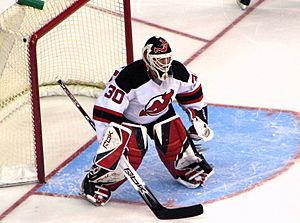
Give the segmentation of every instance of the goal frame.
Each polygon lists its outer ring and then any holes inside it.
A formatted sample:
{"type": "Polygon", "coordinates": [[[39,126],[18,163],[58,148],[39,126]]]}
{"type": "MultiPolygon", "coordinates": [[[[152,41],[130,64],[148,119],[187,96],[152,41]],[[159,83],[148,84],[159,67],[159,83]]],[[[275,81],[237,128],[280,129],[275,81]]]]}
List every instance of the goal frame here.
{"type": "MultiPolygon", "coordinates": [[[[30,85],[31,91],[32,109],[33,115],[34,139],[36,154],[37,175],[37,179],[39,183],[45,183],[46,181],[44,163],[43,143],[42,134],[42,121],[41,121],[39,85],[38,76],[37,49],[38,40],[55,27],[71,15],[80,8],[89,2],[89,0],[78,0],[65,10],[31,35],[29,39],[28,49],[29,53],[29,76],[31,81],[30,85]]],[[[126,55],[127,64],[132,63],[133,61],[133,47],[132,34],[131,15],[130,0],[123,0],[124,14],[125,35],[126,55]]],[[[24,41],[28,41],[25,38],[24,41]]]]}

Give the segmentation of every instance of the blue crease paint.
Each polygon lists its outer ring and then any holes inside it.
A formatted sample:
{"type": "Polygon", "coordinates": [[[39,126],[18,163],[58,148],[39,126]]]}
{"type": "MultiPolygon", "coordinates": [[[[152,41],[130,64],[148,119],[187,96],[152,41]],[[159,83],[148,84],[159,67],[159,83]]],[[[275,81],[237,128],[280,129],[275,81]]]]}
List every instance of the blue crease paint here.
{"type": "MultiPolygon", "coordinates": [[[[209,150],[203,151],[207,161],[213,165],[215,169],[215,174],[211,176],[203,187],[192,189],[186,188],[173,179],[159,159],[157,152],[152,142],[149,140],[149,149],[138,171],[146,184],[157,197],[160,202],[176,206],[189,205],[201,202],[208,202],[220,199],[240,193],[256,186],[273,176],[283,171],[286,166],[299,154],[300,146],[300,128],[298,120],[293,113],[287,112],[270,112],[266,110],[241,108],[222,106],[209,106],[209,123],[215,134],[214,139],[201,145],[209,150]]],[[[98,146],[98,142],[95,142],[77,157],[55,175],[44,185],[37,191],[40,192],[66,196],[73,195],[78,195],[80,183],[86,172],[90,167],[98,146]]],[[[113,200],[128,202],[142,202],[142,200],[132,186],[127,181],[113,193],[113,200]]],[[[182,120],[187,128],[190,124],[188,118],[178,105],[174,104],[176,112],[181,116],[182,120]]]]}

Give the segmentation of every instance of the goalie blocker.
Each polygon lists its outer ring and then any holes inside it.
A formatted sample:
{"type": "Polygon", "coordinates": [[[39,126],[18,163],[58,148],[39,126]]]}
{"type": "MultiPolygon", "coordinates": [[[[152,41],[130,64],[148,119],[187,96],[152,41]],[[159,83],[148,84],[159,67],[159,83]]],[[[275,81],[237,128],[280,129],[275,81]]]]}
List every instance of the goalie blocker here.
{"type": "MultiPolygon", "coordinates": [[[[92,167],[82,182],[80,193],[82,197],[97,206],[102,206],[106,204],[111,197],[111,192],[117,189],[126,179],[122,170],[119,166],[121,155],[125,154],[129,162],[136,171],[139,166],[147,150],[147,130],[144,126],[126,123],[121,125],[111,122],[106,130],[101,144],[100,145],[92,167]]],[[[189,188],[195,188],[203,184],[213,172],[212,168],[206,161],[201,153],[197,152],[188,136],[181,120],[177,114],[161,122],[155,124],[153,128],[153,136],[156,148],[162,161],[172,176],[180,183],[189,188]]]]}

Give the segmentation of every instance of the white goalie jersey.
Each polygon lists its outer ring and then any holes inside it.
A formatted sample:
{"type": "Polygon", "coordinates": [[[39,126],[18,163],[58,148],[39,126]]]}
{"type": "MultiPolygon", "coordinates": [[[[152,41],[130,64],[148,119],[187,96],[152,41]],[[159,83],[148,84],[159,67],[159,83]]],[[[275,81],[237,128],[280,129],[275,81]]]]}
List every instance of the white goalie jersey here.
{"type": "Polygon", "coordinates": [[[116,71],[106,87],[96,101],[93,112],[93,118],[96,124],[98,141],[101,141],[104,130],[108,123],[112,122],[121,123],[124,121],[128,121],[138,124],[145,124],[153,122],[168,111],[170,105],[175,99],[185,109],[190,108],[200,110],[204,107],[202,87],[198,77],[193,73],[188,71],[183,64],[175,60],[173,62],[169,74],[170,77],[159,85],[150,79],[147,73],[146,66],[142,60],[138,60],[131,64],[116,71]]]}

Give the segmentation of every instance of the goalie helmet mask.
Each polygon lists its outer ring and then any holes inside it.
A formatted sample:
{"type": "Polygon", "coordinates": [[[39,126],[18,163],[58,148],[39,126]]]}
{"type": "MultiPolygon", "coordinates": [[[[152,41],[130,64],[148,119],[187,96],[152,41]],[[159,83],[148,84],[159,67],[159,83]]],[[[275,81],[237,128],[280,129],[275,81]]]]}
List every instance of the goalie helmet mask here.
{"type": "Polygon", "coordinates": [[[149,39],[148,40],[143,48],[143,61],[145,62],[147,69],[148,74],[152,80],[153,79],[156,83],[161,83],[161,82],[166,80],[170,75],[169,71],[171,67],[172,61],[172,51],[167,41],[161,37],[157,36],[154,36],[149,39]]]}

